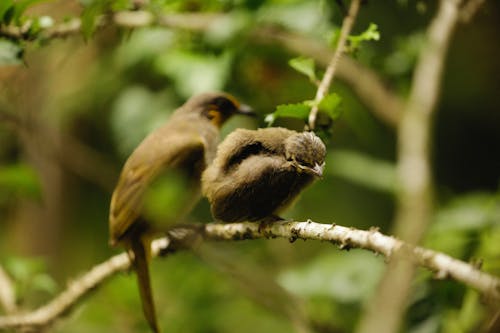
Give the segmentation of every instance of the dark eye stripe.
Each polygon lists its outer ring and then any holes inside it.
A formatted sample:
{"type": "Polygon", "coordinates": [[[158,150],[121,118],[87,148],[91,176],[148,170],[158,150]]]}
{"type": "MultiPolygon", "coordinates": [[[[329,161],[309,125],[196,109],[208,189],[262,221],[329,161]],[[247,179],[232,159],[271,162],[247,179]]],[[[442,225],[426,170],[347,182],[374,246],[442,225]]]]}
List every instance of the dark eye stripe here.
{"type": "Polygon", "coordinates": [[[236,106],[234,102],[225,97],[217,97],[214,102],[214,103],[220,111],[225,112],[223,111],[228,111],[232,110],[236,108],[236,106]]]}

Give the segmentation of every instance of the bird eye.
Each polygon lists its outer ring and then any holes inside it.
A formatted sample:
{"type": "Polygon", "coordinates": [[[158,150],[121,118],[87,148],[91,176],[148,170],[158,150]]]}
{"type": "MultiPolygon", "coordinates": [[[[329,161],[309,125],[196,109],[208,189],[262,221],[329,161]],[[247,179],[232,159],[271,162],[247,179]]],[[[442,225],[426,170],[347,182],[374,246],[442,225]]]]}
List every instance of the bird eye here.
{"type": "Polygon", "coordinates": [[[223,97],[219,97],[214,100],[214,104],[216,105],[219,110],[231,110],[235,108],[234,104],[228,99],[223,97]]]}

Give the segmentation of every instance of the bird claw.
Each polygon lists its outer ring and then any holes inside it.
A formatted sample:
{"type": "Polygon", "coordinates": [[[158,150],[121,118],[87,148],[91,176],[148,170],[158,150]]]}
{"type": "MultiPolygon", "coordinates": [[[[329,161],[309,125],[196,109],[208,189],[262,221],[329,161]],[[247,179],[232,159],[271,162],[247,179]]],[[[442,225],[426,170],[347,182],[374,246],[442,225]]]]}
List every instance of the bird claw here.
{"type": "MultiPolygon", "coordinates": [[[[275,215],[271,215],[261,220],[260,220],[258,229],[259,233],[265,233],[265,230],[269,227],[275,222],[282,221],[284,221],[284,219],[279,216],[275,215]]],[[[266,237],[270,236],[271,235],[266,235],[266,237]]]]}

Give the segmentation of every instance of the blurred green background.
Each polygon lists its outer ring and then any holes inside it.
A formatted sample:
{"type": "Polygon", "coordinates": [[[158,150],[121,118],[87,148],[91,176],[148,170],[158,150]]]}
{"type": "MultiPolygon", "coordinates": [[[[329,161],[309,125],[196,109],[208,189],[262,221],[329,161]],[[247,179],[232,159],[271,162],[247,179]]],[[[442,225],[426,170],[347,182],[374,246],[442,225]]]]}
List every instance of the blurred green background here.
{"type": "MultiPolygon", "coordinates": [[[[207,90],[225,90],[257,109],[258,121],[235,116],[224,128],[224,135],[238,127],[254,128],[265,126],[264,117],[279,105],[313,99],[316,89],[310,81],[287,64],[290,59],[301,55],[251,32],[266,26],[276,27],[328,45],[339,28],[344,14],[337,1],[296,0],[182,1],[151,0],[133,2],[157,13],[223,13],[223,19],[202,30],[156,27],[126,30],[110,25],[85,38],[79,35],[49,41],[41,39],[18,45],[0,38],[0,191],[0,263],[14,280],[20,308],[33,309],[55,296],[71,280],[118,251],[108,248],[107,217],[111,193],[124,160],[145,135],[167,119],[170,112],[195,93],[207,90]],[[18,64],[11,54],[21,52],[25,58],[18,64]]],[[[152,276],[161,326],[164,332],[352,332],[384,268],[383,258],[362,250],[342,251],[328,243],[276,239],[213,244],[201,255],[182,253],[152,262],[152,276]]],[[[471,23],[459,25],[450,46],[433,134],[433,166],[436,195],[434,221],[424,245],[467,261],[482,260],[484,270],[500,276],[500,110],[499,105],[500,79],[500,3],[488,0],[471,23]]],[[[339,79],[330,88],[342,97],[342,114],[325,137],[328,153],[325,178],[308,188],[285,217],[362,228],[377,227],[390,234],[394,210],[395,130],[373,115],[369,106],[339,79]]],[[[396,1],[383,2],[368,1],[362,6],[353,33],[357,35],[376,22],[381,39],[363,43],[352,57],[376,72],[402,99],[406,96],[425,29],[436,10],[434,1],[396,1]]],[[[477,293],[453,281],[433,280],[428,272],[420,270],[403,332],[475,332],[486,329],[494,314],[477,293]]],[[[91,295],[69,317],[57,323],[53,332],[146,332],[134,274],[120,274],[91,295]]],[[[104,11],[132,7],[128,1],[60,1],[43,2],[30,8],[25,15],[33,17],[49,16],[58,22],[76,15],[90,22],[104,11]]],[[[193,222],[212,222],[207,202],[201,201],[191,216],[193,222]]],[[[280,119],[274,124],[299,129],[304,125],[297,120],[280,119]]]]}

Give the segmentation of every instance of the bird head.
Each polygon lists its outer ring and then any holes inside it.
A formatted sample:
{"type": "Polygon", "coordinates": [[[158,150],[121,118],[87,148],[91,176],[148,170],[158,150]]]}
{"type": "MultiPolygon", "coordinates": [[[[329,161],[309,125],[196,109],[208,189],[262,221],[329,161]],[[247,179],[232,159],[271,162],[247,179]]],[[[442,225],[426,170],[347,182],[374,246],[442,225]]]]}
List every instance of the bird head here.
{"type": "Polygon", "coordinates": [[[318,136],[311,132],[303,132],[292,135],[285,140],[285,157],[299,173],[303,172],[318,177],[322,176],[325,163],[326,149],[324,144],[318,136]]]}
{"type": "Polygon", "coordinates": [[[221,92],[213,92],[209,93],[205,93],[197,95],[191,98],[186,102],[185,106],[190,110],[201,113],[202,116],[206,118],[217,127],[221,127],[225,121],[235,114],[239,114],[254,115],[253,110],[248,105],[240,104],[236,98],[229,94],[221,92]]]}

